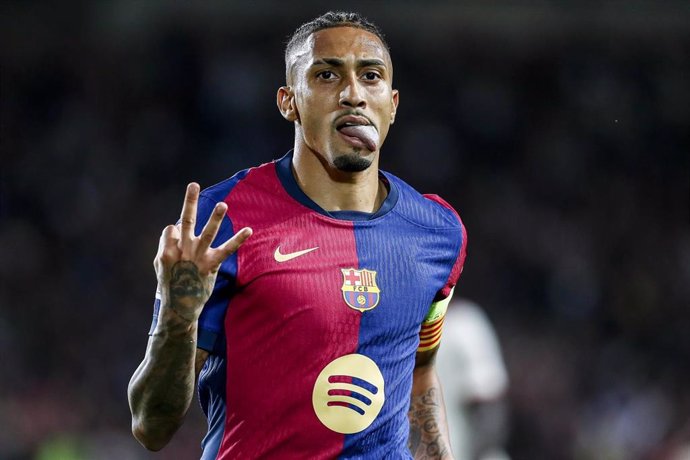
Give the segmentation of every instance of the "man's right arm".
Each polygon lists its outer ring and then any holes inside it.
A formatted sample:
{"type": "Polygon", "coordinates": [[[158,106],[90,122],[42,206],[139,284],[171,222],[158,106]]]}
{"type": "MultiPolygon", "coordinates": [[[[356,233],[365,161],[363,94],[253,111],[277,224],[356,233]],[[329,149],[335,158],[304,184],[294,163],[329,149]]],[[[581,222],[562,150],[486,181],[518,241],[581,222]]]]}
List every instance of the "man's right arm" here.
{"type": "Polygon", "coordinates": [[[177,315],[173,309],[162,306],[155,331],[149,339],[144,359],[131,378],[128,390],[130,407],[132,414],[132,432],[136,439],[148,449],[157,451],[166,445],[181,425],[193,398],[196,377],[208,354],[202,350],[197,351],[196,344],[197,322],[191,323],[177,315]]]}
{"type": "Polygon", "coordinates": [[[156,328],[149,339],[144,359],[132,376],[128,389],[128,396],[132,419],[132,431],[137,440],[149,450],[159,450],[167,444],[182,423],[193,397],[196,378],[208,355],[205,351],[196,349],[198,320],[204,305],[210,297],[221,263],[235,251],[253,232],[248,228],[243,228],[232,237],[216,248],[211,247],[227,209],[226,203],[217,203],[199,236],[194,235],[199,193],[199,184],[192,183],[188,186],[179,227],[170,225],[162,233],[157,254],[154,260],[161,300],[156,328]]]}

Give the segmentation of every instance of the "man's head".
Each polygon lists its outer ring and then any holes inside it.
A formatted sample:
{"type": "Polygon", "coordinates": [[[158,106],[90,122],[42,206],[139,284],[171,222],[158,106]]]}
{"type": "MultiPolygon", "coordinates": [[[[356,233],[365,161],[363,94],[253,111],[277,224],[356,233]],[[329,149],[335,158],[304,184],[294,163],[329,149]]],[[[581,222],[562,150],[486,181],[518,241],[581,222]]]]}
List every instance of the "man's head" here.
{"type": "Polygon", "coordinates": [[[352,27],[367,31],[378,37],[389,55],[390,61],[389,47],[381,30],[375,25],[357,13],[351,12],[334,12],[330,11],[308,22],[303,24],[295,30],[288,42],[285,51],[285,59],[286,81],[289,86],[292,78],[291,73],[296,58],[295,54],[299,52],[301,48],[313,33],[329,28],[342,27],[352,27]]]}
{"type": "Polygon", "coordinates": [[[398,102],[398,91],[392,89],[392,64],[388,48],[379,29],[355,13],[328,13],[298,28],[287,45],[285,56],[287,85],[278,90],[278,107],[286,119],[295,123],[296,149],[308,148],[325,162],[342,171],[355,172],[367,169],[375,160],[394,118],[398,102]]]}

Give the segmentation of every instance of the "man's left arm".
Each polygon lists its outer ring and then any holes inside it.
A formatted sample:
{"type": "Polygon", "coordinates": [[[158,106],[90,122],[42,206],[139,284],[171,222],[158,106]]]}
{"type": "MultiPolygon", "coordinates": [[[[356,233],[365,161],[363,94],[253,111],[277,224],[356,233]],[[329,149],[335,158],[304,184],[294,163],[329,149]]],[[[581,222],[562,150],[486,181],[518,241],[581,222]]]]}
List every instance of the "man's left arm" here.
{"type": "Polygon", "coordinates": [[[410,432],[408,445],[412,454],[416,460],[448,460],[453,458],[451,451],[445,409],[440,384],[436,373],[434,361],[438,345],[431,349],[417,352],[413,380],[410,409],[408,415],[410,423],[410,432]]]}
{"type": "Polygon", "coordinates": [[[444,318],[456,284],[462,272],[466,256],[467,240],[467,232],[458,214],[451,205],[437,195],[425,195],[425,198],[435,202],[450,211],[457,220],[459,236],[456,257],[448,275],[445,285],[439,290],[421,324],[418,349],[416,353],[410,407],[408,414],[410,426],[408,445],[415,460],[453,460],[444,402],[440,383],[435,368],[435,358],[440,342],[444,318]]]}

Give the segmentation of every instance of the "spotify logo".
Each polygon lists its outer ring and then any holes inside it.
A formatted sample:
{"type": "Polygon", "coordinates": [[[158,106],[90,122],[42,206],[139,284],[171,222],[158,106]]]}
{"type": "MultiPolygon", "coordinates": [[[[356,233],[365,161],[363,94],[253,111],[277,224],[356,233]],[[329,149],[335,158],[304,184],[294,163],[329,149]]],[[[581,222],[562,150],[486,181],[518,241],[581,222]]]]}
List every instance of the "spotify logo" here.
{"type": "Polygon", "coordinates": [[[379,414],[385,400],[383,376],[375,362],[366,356],[358,354],[350,354],[336,359],[327,365],[321,372],[317,378],[313,390],[312,401],[315,413],[321,422],[332,431],[343,434],[350,434],[360,432],[369,426],[379,414]]]}

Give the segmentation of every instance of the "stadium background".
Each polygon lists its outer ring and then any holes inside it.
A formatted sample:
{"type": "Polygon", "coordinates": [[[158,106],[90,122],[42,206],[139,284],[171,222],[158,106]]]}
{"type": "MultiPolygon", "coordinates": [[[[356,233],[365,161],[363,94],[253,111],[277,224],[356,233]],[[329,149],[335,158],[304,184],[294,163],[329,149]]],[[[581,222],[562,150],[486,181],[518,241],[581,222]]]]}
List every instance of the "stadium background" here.
{"type": "Polygon", "coordinates": [[[125,385],[144,352],[155,283],[151,262],[161,228],[177,219],[185,184],[192,179],[209,186],[239,169],[280,156],[292,146],[292,127],[281,119],[274,104],[275,90],[283,81],[283,42],[296,26],[330,8],[354,9],[380,24],[390,41],[401,102],[399,117],[383,150],[382,165],[423,191],[440,193],[461,212],[470,233],[469,255],[458,292],[482,304],[497,328],[510,374],[511,435],[508,448],[514,459],[690,459],[690,252],[689,218],[690,177],[690,3],[683,1],[392,2],[195,2],[114,0],[59,2],[7,1],[0,3],[0,125],[2,161],[0,168],[0,459],[118,459],[195,458],[205,426],[196,404],[178,438],[160,454],[148,454],[130,437],[125,385]]]}

